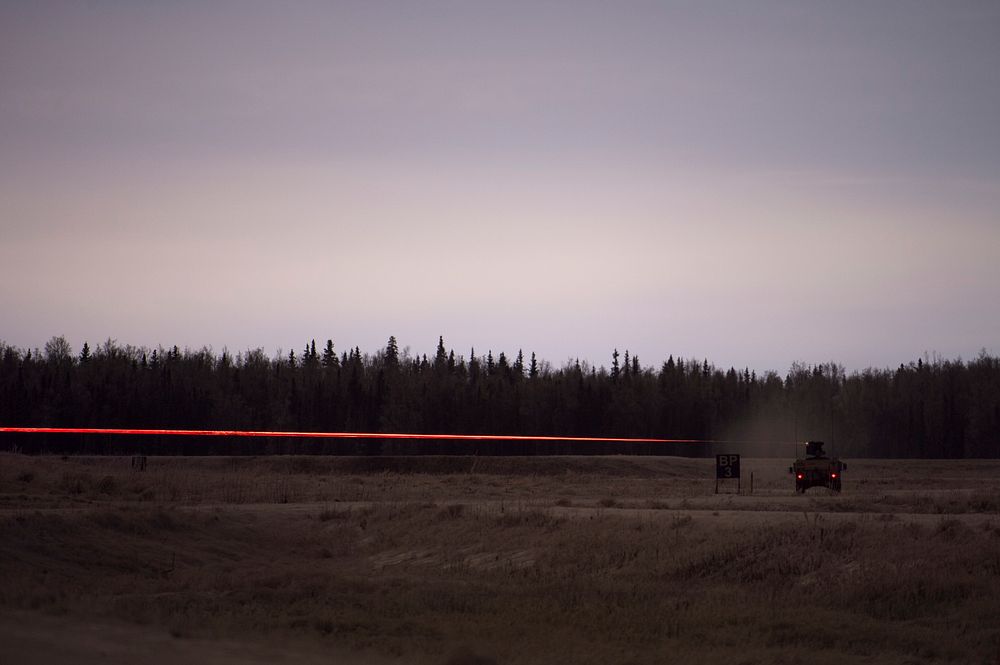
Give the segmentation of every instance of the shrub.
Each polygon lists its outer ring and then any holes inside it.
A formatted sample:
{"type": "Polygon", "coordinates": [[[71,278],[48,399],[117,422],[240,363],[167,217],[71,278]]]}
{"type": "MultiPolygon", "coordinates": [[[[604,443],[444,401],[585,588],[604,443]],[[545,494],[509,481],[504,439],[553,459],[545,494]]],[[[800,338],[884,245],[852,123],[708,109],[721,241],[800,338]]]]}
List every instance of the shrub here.
{"type": "Polygon", "coordinates": [[[72,473],[63,473],[58,484],[60,490],[68,494],[81,494],[90,486],[91,478],[88,474],[72,473]]]}
{"type": "Polygon", "coordinates": [[[519,510],[501,514],[497,516],[496,522],[498,526],[504,527],[521,526],[544,527],[553,527],[565,521],[564,518],[558,518],[539,510],[519,510]]]}
{"type": "Polygon", "coordinates": [[[114,493],[117,488],[117,483],[114,477],[110,476],[105,476],[97,483],[97,489],[101,494],[110,495],[114,493]]]}
{"type": "Polygon", "coordinates": [[[670,529],[679,529],[690,525],[692,521],[692,517],[689,515],[680,515],[672,518],[670,525],[670,529]]]}
{"type": "Polygon", "coordinates": [[[458,519],[462,514],[465,507],[461,504],[450,504],[441,509],[438,514],[438,519],[458,519]]]}
{"type": "Polygon", "coordinates": [[[340,511],[328,508],[319,513],[318,518],[321,522],[325,522],[337,519],[344,519],[350,516],[350,510],[344,511],[340,511]]]}

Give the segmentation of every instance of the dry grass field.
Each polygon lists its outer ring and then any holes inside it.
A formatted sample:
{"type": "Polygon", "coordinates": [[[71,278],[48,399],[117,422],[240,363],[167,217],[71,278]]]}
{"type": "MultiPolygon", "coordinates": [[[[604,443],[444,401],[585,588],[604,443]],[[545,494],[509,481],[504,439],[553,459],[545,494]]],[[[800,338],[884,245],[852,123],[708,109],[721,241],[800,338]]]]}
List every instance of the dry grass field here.
{"type": "Polygon", "coordinates": [[[744,476],[754,473],[754,495],[714,494],[713,461],[675,458],[595,457],[481,458],[151,457],[146,472],[133,472],[127,457],[34,457],[0,454],[0,663],[446,663],[457,665],[500,663],[1000,663],[1000,461],[850,461],[841,496],[820,488],[795,496],[785,460],[743,459],[744,476]]]}

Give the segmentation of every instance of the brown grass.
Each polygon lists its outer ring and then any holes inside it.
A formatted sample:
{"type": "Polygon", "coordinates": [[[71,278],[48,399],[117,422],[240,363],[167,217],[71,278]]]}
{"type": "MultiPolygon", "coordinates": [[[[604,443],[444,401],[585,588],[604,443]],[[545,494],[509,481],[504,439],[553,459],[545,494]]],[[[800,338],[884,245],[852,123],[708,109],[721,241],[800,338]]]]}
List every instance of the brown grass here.
{"type": "MultiPolygon", "coordinates": [[[[793,496],[778,462],[760,461],[757,470],[762,496],[715,496],[708,460],[607,459],[611,473],[601,474],[602,459],[521,460],[490,463],[430,460],[424,472],[416,460],[377,464],[365,459],[150,459],[147,473],[130,472],[127,459],[33,458],[0,455],[0,609],[133,622],[161,628],[182,639],[227,638],[278,644],[327,644],[351,650],[372,649],[392,660],[457,664],[578,662],[807,663],[995,662],[1000,644],[996,598],[1000,597],[1000,517],[990,491],[995,462],[946,466],[948,481],[921,495],[921,475],[902,462],[899,487],[884,486],[885,462],[871,463],[879,487],[868,490],[866,463],[853,461],[843,496],[793,496]]],[[[917,463],[933,479],[934,467],[917,463]]]]}

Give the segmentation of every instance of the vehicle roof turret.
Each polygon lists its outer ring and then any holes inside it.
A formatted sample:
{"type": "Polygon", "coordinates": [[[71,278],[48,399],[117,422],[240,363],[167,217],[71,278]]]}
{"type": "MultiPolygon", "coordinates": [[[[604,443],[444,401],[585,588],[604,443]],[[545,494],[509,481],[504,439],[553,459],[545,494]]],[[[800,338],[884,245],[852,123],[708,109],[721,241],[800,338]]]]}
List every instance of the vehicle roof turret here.
{"type": "Polygon", "coordinates": [[[808,441],[806,444],[806,454],[808,458],[824,458],[825,454],[823,448],[825,442],[819,441],[808,441]]]}

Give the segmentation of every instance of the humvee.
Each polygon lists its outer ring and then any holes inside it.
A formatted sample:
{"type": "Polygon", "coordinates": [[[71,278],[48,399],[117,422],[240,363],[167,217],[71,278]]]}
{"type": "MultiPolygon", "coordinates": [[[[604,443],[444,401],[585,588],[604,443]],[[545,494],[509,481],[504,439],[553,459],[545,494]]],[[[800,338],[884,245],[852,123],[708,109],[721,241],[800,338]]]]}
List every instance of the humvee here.
{"type": "Polygon", "coordinates": [[[830,458],[825,455],[822,441],[808,441],[806,445],[806,457],[795,460],[793,466],[789,467],[789,472],[795,475],[795,489],[797,493],[803,493],[811,487],[818,486],[827,487],[837,492],[841,491],[842,472],[847,469],[847,465],[836,458],[830,458]]]}

